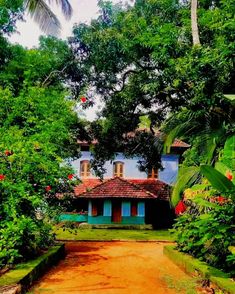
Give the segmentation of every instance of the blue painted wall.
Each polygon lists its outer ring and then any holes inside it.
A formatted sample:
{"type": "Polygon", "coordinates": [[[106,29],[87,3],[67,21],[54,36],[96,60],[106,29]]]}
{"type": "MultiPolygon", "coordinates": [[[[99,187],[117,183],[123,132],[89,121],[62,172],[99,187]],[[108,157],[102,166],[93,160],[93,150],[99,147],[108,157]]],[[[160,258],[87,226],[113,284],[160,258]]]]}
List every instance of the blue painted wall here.
{"type": "Polygon", "coordinates": [[[123,201],[122,204],[122,215],[123,217],[127,217],[131,216],[131,205],[130,201],[123,201]]]}
{"type": "MultiPolygon", "coordinates": [[[[140,159],[140,157],[126,158],[122,153],[118,153],[113,161],[106,162],[104,167],[106,171],[104,178],[109,178],[113,177],[113,163],[116,161],[122,161],[124,164],[124,178],[131,179],[146,179],[148,175],[144,172],[140,172],[138,168],[138,162],[140,159]]],[[[162,164],[164,168],[162,171],[159,171],[159,179],[169,184],[173,184],[175,181],[178,173],[178,169],[179,155],[162,155],[162,164]]],[[[85,160],[91,160],[92,156],[91,152],[87,151],[82,151],[82,156],[78,159],[70,162],[76,173],[79,177],[80,171],[80,161],[85,160]]],[[[94,178],[96,176],[92,172],[90,178],[94,178]]]]}
{"type": "Polygon", "coordinates": [[[106,216],[111,217],[112,213],[112,207],[111,200],[105,200],[104,203],[103,215],[106,216]]]}
{"type": "MultiPolygon", "coordinates": [[[[138,215],[136,216],[131,216],[131,202],[127,200],[123,200],[121,205],[122,211],[122,219],[120,223],[118,224],[145,224],[145,202],[141,201],[138,202],[137,207],[137,211],[138,215]]],[[[111,217],[112,211],[112,205],[111,200],[107,199],[109,200],[104,200],[104,211],[103,215],[96,216],[92,216],[92,201],[89,201],[88,218],[88,223],[91,224],[112,224],[112,215],[111,217]]]]}
{"type": "Polygon", "coordinates": [[[72,213],[73,214],[68,213],[64,213],[60,215],[59,220],[63,222],[63,221],[80,222],[87,222],[88,220],[88,215],[84,215],[72,213]]]}

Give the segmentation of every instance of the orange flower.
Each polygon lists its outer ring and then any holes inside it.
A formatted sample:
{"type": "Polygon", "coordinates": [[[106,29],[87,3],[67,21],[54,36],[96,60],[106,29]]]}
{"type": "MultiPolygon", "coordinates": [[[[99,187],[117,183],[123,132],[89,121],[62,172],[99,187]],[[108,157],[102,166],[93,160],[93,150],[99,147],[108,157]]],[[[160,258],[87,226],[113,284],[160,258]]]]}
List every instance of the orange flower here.
{"type": "Polygon", "coordinates": [[[5,152],[4,152],[6,156],[9,156],[13,154],[13,152],[9,150],[5,150],[5,152]]]}
{"type": "Polygon", "coordinates": [[[231,182],[233,178],[233,177],[232,173],[229,171],[226,172],[226,176],[231,182]]]}

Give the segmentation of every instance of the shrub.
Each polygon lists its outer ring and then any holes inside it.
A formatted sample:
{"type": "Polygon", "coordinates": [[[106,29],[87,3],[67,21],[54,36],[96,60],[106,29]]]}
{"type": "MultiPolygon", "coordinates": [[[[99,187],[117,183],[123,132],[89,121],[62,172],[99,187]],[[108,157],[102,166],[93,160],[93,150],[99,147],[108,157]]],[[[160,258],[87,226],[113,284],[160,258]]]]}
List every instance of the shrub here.
{"type": "MultiPolygon", "coordinates": [[[[206,262],[211,265],[232,273],[234,273],[235,260],[228,248],[230,246],[235,245],[235,205],[231,202],[227,202],[222,205],[214,204],[213,208],[205,210],[198,213],[197,209],[195,214],[189,211],[178,217],[173,230],[175,234],[178,249],[183,252],[188,253],[201,260],[206,262]]],[[[209,202],[207,207],[210,207],[209,202]]]]}

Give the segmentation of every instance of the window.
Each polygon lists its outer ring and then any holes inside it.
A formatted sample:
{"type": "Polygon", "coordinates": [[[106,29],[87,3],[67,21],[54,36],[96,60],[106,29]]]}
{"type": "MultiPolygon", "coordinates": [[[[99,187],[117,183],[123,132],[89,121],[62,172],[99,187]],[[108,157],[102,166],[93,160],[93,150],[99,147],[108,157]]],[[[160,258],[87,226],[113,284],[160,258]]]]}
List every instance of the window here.
{"type": "Polygon", "coordinates": [[[122,162],[115,162],[114,165],[113,170],[113,174],[114,176],[123,177],[124,171],[124,163],[122,162]]]}
{"type": "Polygon", "coordinates": [[[156,168],[151,168],[153,169],[149,169],[148,172],[148,178],[153,179],[159,178],[158,177],[158,169],[156,168]]]}
{"type": "Polygon", "coordinates": [[[80,177],[85,178],[90,176],[90,162],[87,160],[83,160],[85,161],[81,161],[80,164],[80,177]]]}

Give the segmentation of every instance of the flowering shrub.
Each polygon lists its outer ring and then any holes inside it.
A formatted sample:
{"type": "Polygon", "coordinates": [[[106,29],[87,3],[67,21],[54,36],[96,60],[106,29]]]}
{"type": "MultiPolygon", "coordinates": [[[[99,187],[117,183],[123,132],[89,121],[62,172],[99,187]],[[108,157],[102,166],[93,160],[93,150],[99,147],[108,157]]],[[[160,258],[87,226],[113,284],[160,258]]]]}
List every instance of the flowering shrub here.
{"type": "Polygon", "coordinates": [[[31,257],[53,242],[53,234],[51,230],[51,218],[57,213],[54,205],[57,193],[71,192],[76,181],[69,180],[67,176],[73,173],[71,167],[63,163],[63,159],[69,156],[68,143],[71,139],[70,126],[76,122],[77,116],[72,110],[74,104],[64,99],[64,93],[58,92],[52,89],[30,88],[21,93],[18,97],[12,97],[11,92],[0,88],[0,102],[1,106],[0,117],[0,217],[0,267],[31,257]]]}
{"type": "Polygon", "coordinates": [[[235,269],[235,259],[233,259],[228,247],[235,244],[235,221],[234,217],[235,213],[235,207],[234,203],[230,202],[222,205],[207,203],[207,209],[202,209],[200,213],[194,213],[186,212],[177,219],[173,230],[175,234],[177,245],[177,247],[180,251],[188,253],[212,265],[235,274],[234,267],[235,269]],[[209,206],[211,210],[207,210],[209,206]]]}
{"type": "Polygon", "coordinates": [[[189,207],[185,213],[181,203],[176,206],[176,210],[181,212],[181,216],[177,219],[173,230],[175,233],[177,245],[179,250],[190,254],[206,262],[211,265],[225,270],[235,274],[235,258],[229,250],[229,246],[235,246],[235,200],[234,196],[235,190],[235,186],[232,182],[233,176],[232,172],[221,173],[210,166],[202,166],[202,172],[211,185],[206,184],[198,184],[185,191],[184,196],[184,200],[189,207]]]}

